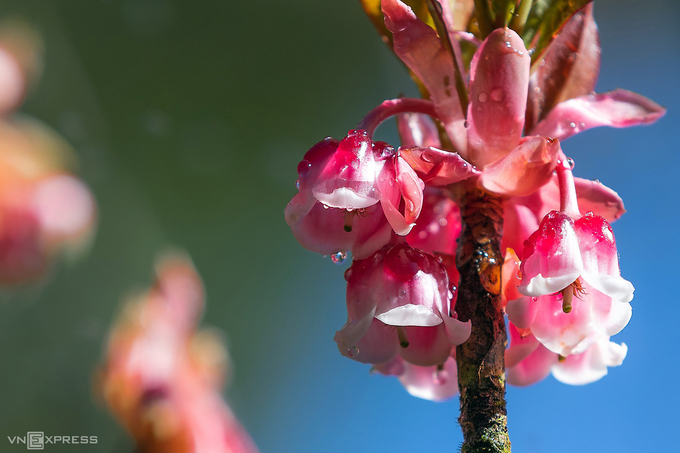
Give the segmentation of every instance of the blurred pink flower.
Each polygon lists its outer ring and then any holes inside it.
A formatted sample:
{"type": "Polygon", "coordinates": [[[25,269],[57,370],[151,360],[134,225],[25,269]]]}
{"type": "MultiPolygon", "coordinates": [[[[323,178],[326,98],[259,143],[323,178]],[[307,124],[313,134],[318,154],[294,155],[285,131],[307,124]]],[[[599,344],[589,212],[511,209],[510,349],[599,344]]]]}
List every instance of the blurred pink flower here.
{"type": "Polygon", "coordinates": [[[127,304],[109,336],[106,361],[98,375],[98,386],[109,408],[130,433],[143,453],[201,453],[205,452],[254,453],[258,450],[220,395],[220,388],[224,382],[228,358],[219,335],[209,330],[195,331],[204,305],[203,284],[187,257],[172,256],[161,260],[156,268],[157,279],[153,288],[145,294],[127,304]]]}
{"type": "Polygon", "coordinates": [[[93,196],[86,185],[67,171],[66,164],[71,158],[71,150],[60,137],[36,120],[12,118],[0,120],[0,284],[14,285],[37,280],[43,276],[56,255],[62,252],[75,253],[84,248],[92,238],[96,221],[96,207],[93,196]]]}

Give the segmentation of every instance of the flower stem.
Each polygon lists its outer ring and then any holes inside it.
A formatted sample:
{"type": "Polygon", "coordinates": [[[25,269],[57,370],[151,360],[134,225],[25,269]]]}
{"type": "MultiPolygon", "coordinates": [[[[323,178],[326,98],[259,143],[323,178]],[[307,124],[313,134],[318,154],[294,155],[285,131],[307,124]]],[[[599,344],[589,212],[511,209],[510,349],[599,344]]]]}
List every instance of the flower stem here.
{"type": "Polygon", "coordinates": [[[458,243],[457,266],[460,273],[456,311],[461,321],[472,320],[472,331],[470,339],[456,348],[460,397],[460,423],[464,437],[464,442],[461,453],[510,453],[510,443],[508,435],[505,395],[505,373],[504,354],[507,343],[503,309],[501,303],[501,271],[503,259],[500,249],[503,215],[502,200],[486,192],[471,187],[467,192],[458,195],[464,227],[458,243]]]}
{"type": "Polygon", "coordinates": [[[403,113],[420,113],[428,115],[438,120],[438,117],[433,102],[425,99],[409,98],[396,98],[398,99],[387,100],[382,103],[369,112],[362,120],[356,128],[367,131],[369,137],[372,137],[377,127],[384,121],[395,115],[403,113]]]}

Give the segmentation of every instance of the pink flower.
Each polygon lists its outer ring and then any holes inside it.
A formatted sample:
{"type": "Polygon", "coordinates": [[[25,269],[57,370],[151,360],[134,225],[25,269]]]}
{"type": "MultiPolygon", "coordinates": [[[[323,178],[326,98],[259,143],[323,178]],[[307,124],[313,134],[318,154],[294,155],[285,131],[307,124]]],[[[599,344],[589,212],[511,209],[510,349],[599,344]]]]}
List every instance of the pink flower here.
{"type": "Polygon", "coordinates": [[[531,334],[523,337],[514,325],[510,322],[509,329],[511,341],[505,355],[507,382],[512,385],[523,386],[534,384],[545,378],[550,372],[558,380],[563,383],[573,385],[583,385],[597,381],[606,375],[609,367],[621,365],[627,353],[627,346],[623,343],[619,345],[610,341],[608,336],[600,335],[584,352],[563,357],[551,351],[544,346],[531,334]]]}
{"type": "Polygon", "coordinates": [[[96,205],[92,194],[86,185],[61,167],[63,161],[69,158],[70,150],[54,132],[35,120],[0,120],[0,249],[0,285],[17,285],[36,281],[43,277],[59,253],[75,254],[87,247],[93,237],[96,220],[96,205]]]}
{"type": "Polygon", "coordinates": [[[551,211],[542,221],[538,229],[526,242],[520,269],[521,281],[518,287],[520,293],[527,297],[508,302],[509,319],[521,328],[529,328],[539,341],[552,351],[563,356],[582,353],[603,335],[610,336],[619,332],[629,321],[631,314],[630,301],[633,296],[633,286],[620,276],[616,246],[611,226],[604,218],[591,213],[581,216],[576,203],[576,193],[570,168],[566,162],[558,167],[561,196],[561,211],[551,211]]]}
{"type": "Polygon", "coordinates": [[[334,338],[341,353],[360,362],[376,364],[391,361],[397,353],[407,362],[421,366],[443,365],[451,354],[453,345],[462,344],[470,335],[470,322],[464,323],[456,319],[449,281],[446,270],[435,257],[413,248],[404,242],[394,245],[386,246],[367,259],[354,261],[353,265],[346,271],[348,321],[334,338]]]}
{"type": "Polygon", "coordinates": [[[389,362],[383,363],[375,365],[371,370],[384,375],[391,375],[396,376],[410,395],[420,398],[433,401],[443,401],[452,397],[458,394],[457,367],[456,361],[453,357],[449,357],[444,364],[435,366],[418,366],[405,361],[400,356],[396,356],[389,362]]]}
{"type": "Polygon", "coordinates": [[[121,318],[111,331],[108,342],[106,363],[99,373],[99,386],[106,402],[118,420],[136,441],[139,451],[147,453],[156,452],[198,453],[206,452],[239,453],[256,453],[257,449],[221,396],[220,389],[224,382],[228,356],[218,336],[212,331],[195,331],[203,309],[204,297],[202,282],[187,258],[177,256],[164,258],[158,265],[156,283],[152,289],[127,305],[121,318]]]}
{"type": "Polygon", "coordinates": [[[307,248],[318,253],[328,254],[343,250],[351,250],[355,257],[362,258],[370,255],[389,241],[392,229],[400,235],[406,235],[411,229],[422,208],[424,184],[407,163],[388,145],[382,142],[373,142],[364,131],[352,131],[341,141],[327,139],[312,147],[298,166],[299,182],[299,192],[288,205],[285,211],[286,219],[300,243],[307,248]]]}
{"type": "MultiPolygon", "coordinates": [[[[433,29],[421,21],[407,5],[399,0],[383,0],[382,5],[386,26],[393,33],[394,51],[426,87],[434,103],[434,109],[446,129],[454,147],[467,162],[483,170],[479,182],[485,189],[503,195],[522,197],[533,193],[550,180],[560,149],[557,142],[586,129],[603,125],[622,127],[653,122],[665,113],[663,108],[642,96],[622,90],[598,95],[591,95],[599,68],[599,45],[596,26],[588,12],[575,16],[565,28],[564,35],[554,41],[547,49],[543,66],[530,75],[531,58],[521,38],[512,29],[495,29],[480,45],[471,63],[469,85],[469,102],[465,119],[454,84],[455,75],[453,58],[433,29]],[[528,124],[526,120],[527,104],[530,108],[528,124]],[[569,50],[575,47],[582,52],[577,54],[569,50]],[[567,76],[561,73],[567,67],[567,76]]],[[[452,13],[445,10],[444,19],[450,22],[452,13]]]]}

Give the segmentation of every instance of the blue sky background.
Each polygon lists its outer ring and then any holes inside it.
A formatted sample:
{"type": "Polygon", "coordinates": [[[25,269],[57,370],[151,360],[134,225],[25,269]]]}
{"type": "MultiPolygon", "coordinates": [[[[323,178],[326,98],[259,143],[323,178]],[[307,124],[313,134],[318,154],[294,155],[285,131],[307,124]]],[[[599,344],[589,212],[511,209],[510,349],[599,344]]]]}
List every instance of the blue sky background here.
{"type": "MultiPolygon", "coordinates": [[[[81,159],[81,174],[94,190],[100,206],[100,228],[91,255],[84,261],[58,267],[44,288],[3,296],[0,312],[0,451],[18,451],[2,439],[34,430],[99,436],[100,443],[87,451],[115,452],[133,450],[123,431],[91,395],[91,381],[110,322],[125,294],[148,285],[155,255],[169,245],[189,251],[207,286],[208,306],[203,323],[226,331],[234,364],[233,381],[224,394],[263,452],[456,451],[463,440],[457,423],[458,399],[438,404],[409,397],[396,379],[370,375],[367,367],[340,356],[331,337],[345,320],[343,267],[299,247],[283,220],[283,207],[295,192],[296,166],[306,149],[326,135],[340,137],[383,99],[416,92],[402,67],[383,45],[356,1],[326,2],[272,0],[260,2],[194,2],[174,0],[43,1],[13,0],[0,5],[0,15],[18,14],[39,26],[47,45],[43,80],[22,108],[60,131],[75,147],[81,159]]],[[[680,106],[680,3],[670,0],[595,0],[595,13],[602,35],[603,63],[598,92],[620,87],[639,92],[669,108],[666,116],[652,127],[590,130],[563,143],[563,150],[576,161],[575,175],[599,180],[620,193],[629,212],[614,224],[623,276],[634,283],[633,319],[613,340],[629,346],[627,360],[599,382],[581,387],[566,386],[550,377],[533,387],[508,389],[509,428],[514,451],[538,453],[676,451],[679,397],[675,382],[680,370],[678,351],[679,164],[677,140],[680,106]]],[[[380,130],[380,137],[396,143],[390,127],[380,130]]]]}

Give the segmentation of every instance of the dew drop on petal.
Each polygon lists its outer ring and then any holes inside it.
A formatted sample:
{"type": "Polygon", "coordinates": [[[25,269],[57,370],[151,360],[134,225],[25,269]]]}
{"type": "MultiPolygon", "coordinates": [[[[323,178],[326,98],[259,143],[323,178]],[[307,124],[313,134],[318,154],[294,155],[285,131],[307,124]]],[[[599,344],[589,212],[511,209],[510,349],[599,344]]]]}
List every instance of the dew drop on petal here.
{"type": "Polygon", "coordinates": [[[576,123],[572,122],[571,121],[569,125],[571,128],[575,128],[576,127],[576,123]]]}
{"type": "Polygon", "coordinates": [[[481,103],[483,103],[487,101],[488,100],[488,96],[487,93],[483,92],[482,92],[478,94],[478,101],[481,103]]]}
{"type": "Polygon", "coordinates": [[[565,166],[571,170],[573,170],[575,165],[575,163],[573,159],[569,157],[568,156],[565,162],[565,166]]]}
{"type": "Polygon", "coordinates": [[[534,92],[538,94],[539,93],[541,93],[541,88],[539,87],[534,87],[534,92]]]}
{"type": "Polygon", "coordinates": [[[357,346],[353,346],[353,347],[347,349],[347,355],[351,358],[353,358],[359,355],[359,349],[357,346]]]}
{"type": "Polygon", "coordinates": [[[467,128],[469,127],[469,123],[466,119],[466,121],[464,121],[464,127],[467,128]]]}
{"type": "Polygon", "coordinates": [[[387,146],[382,150],[381,155],[384,159],[385,158],[393,157],[396,153],[394,147],[390,146],[387,146]]]}
{"type": "Polygon", "coordinates": [[[297,189],[299,190],[300,188],[300,180],[298,179],[295,184],[297,189]]]}
{"type": "Polygon", "coordinates": [[[504,98],[504,93],[502,88],[495,88],[495,89],[491,91],[491,97],[493,101],[499,102],[503,100],[504,98]]]}
{"type": "Polygon", "coordinates": [[[335,264],[341,264],[346,260],[347,256],[347,252],[343,251],[338,251],[338,252],[331,254],[331,261],[335,264]]]}
{"type": "Polygon", "coordinates": [[[344,277],[346,281],[349,281],[351,278],[353,272],[352,267],[348,267],[344,273],[344,277]]]}
{"type": "Polygon", "coordinates": [[[424,152],[420,157],[423,161],[428,163],[432,163],[434,162],[434,158],[430,153],[424,152]]]}
{"type": "Polygon", "coordinates": [[[578,125],[582,128],[586,127],[585,126],[585,123],[582,122],[578,125]]]}

